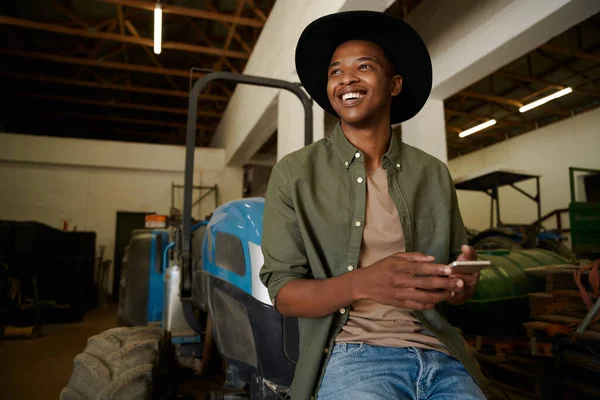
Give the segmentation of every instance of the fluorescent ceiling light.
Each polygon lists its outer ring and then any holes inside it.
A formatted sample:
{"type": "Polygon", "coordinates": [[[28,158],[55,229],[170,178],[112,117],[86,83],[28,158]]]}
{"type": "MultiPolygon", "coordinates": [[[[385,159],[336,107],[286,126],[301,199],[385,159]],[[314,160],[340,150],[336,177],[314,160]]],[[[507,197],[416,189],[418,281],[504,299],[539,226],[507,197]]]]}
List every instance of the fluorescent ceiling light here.
{"type": "Polygon", "coordinates": [[[497,121],[494,118],[490,120],[476,126],[466,130],[459,133],[459,138],[463,138],[479,131],[495,125],[497,121]]]}
{"type": "Polygon", "coordinates": [[[573,91],[571,87],[566,88],[561,90],[543,98],[535,101],[520,108],[519,109],[520,112],[523,113],[541,105],[570,93],[573,91]]]}
{"type": "Polygon", "coordinates": [[[154,54],[161,54],[162,44],[162,9],[159,3],[157,3],[154,10],[154,54]]]}

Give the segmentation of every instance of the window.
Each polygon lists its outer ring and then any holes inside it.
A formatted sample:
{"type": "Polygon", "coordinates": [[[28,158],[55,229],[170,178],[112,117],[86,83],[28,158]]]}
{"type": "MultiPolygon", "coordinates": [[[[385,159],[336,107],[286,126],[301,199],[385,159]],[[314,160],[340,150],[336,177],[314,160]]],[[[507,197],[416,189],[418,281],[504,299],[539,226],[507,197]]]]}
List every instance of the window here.
{"type": "Polygon", "coordinates": [[[231,271],[240,276],[245,276],[246,270],[244,252],[242,244],[239,238],[230,234],[222,232],[217,232],[215,236],[215,264],[220,267],[231,271]]]}

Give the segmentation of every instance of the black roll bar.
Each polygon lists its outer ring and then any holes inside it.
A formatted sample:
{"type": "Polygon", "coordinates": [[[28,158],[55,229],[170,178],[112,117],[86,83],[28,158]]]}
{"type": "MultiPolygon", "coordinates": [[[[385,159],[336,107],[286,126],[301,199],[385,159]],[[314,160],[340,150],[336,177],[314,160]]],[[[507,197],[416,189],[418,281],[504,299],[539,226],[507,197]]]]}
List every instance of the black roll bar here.
{"type": "Polygon", "coordinates": [[[200,93],[209,83],[217,81],[229,81],[244,84],[288,90],[296,95],[302,103],[305,114],[305,146],[313,142],[313,126],[312,101],[308,95],[296,84],[286,81],[261,77],[237,74],[226,72],[214,72],[206,75],[197,81],[192,88],[189,97],[186,142],[186,153],[184,183],[184,200],[182,228],[182,260],[181,271],[182,275],[180,293],[182,299],[191,297],[192,283],[191,246],[192,204],[193,174],[194,166],[194,154],[196,143],[196,133],[198,98],[200,93]]]}

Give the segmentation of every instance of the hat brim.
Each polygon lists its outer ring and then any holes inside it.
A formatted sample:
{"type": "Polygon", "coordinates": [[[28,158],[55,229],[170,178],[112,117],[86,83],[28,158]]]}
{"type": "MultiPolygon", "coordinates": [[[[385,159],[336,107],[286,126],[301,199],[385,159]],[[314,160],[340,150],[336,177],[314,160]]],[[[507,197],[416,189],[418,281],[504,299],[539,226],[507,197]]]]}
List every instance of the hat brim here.
{"type": "Polygon", "coordinates": [[[302,84],[312,98],[327,112],[339,117],[331,105],[327,93],[328,70],[333,54],[338,46],[350,40],[367,40],[378,44],[392,60],[396,68],[396,72],[403,77],[403,85],[401,93],[392,99],[390,119],[392,124],[401,123],[413,117],[421,110],[430,94],[432,85],[432,64],[426,45],[416,31],[404,21],[387,14],[369,11],[350,11],[325,16],[318,19],[307,26],[300,37],[296,50],[295,60],[297,73],[302,84]]]}

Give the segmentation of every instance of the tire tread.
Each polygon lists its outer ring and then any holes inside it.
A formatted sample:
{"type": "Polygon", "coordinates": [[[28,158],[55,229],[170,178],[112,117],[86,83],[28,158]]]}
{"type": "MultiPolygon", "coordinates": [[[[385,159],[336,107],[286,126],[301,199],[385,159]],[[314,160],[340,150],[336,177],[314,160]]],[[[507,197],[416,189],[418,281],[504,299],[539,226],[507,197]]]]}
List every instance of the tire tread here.
{"type": "Polygon", "coordinates": [[[75,357],[73,371],[69,382],[60,395],[60,400],[113,400],[130,399],[147,400],[152,399],[153,385],[152,381],[153,371],[159,364],[160,350],[165,341],[165,331],[159,328],[136,327],[132,328],[119,327],[111,329],[89,338],[85,350],[75,357]]]}

